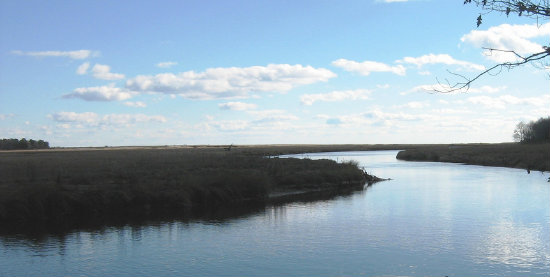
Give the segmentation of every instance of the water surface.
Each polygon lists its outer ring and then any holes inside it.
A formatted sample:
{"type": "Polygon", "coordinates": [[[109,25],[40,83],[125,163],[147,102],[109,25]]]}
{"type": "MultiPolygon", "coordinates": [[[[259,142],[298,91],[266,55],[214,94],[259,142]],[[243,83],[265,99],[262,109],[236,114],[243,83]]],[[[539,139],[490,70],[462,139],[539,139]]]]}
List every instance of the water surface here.
{"type": "Polygon", "coordinates": [[[370,173],[393,180],[376,184],[354,194],[323,201],[294,203],[264,208],[242,217],[222,221],[160,222],[143,225],[104,228],[100,230],[83,230],[57,236],[52,235],[32,238],[13,235],[0,237],[0,276],[57,276],[62,275],[105,276],[185,275],[202,276],[326,276],[349,275],[360,276],[548,276],[550,272],[550,189],[547,173],[534,172],[527,174],[524,170],[441,163],[419,162],[402,162],[395,159],[396,151],[372,151],[368,152],[348,152],[295,155],[314,159],[357,160],[370,173]]]}

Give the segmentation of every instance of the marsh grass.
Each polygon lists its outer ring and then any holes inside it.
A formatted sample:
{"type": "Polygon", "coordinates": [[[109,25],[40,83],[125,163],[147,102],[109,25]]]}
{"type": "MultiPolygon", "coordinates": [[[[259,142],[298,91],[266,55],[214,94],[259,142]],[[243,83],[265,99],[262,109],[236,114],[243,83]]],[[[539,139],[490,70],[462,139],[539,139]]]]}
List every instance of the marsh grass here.
{"type": "Polygon", "coordinates": [[[329,160],[322,160],[269,158],[265,157],[266,149],[243,149],[229,152],[214,148],[153,148],[94,150],[64,150],[5,152],[0,153],[0,221],[1,225],[26,225],[30,224],[57,225],[83,224],[90,221],[106,221],[118,218],[138,218],[161,216],[169,214],[179,217],[207,214],[209,210],[241,205],[255,206],[266,202],[271,192],[300,190],[325,191],[335,192],[366,183],[368,176],[352,162],[339,163],[329,160]]]}
{"type": "Polygon", "coordinates": [[[397,158],[402,160],[415,161],[424,161],[447,162],[460,163],[489,166],[497,166],[517,168],[542,171],[550,171],[550,143],[503,143],[499,144],[480,144],[416,146],[412,149],[405,150],[398,153],[397,158]]]}

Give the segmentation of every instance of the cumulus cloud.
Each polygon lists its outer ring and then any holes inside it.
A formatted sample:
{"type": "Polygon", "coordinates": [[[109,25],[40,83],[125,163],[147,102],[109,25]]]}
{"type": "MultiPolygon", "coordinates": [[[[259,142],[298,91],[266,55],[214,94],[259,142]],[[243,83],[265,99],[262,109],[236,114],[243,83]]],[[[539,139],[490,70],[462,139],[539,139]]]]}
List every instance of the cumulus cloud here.
{"type": "MultiPolygon", "coordinates": [[[[548,37],[550,34],[550,23],[546,23],[538,27],[537,24],[514,25],[506,24],[491,27],[487,30],[473,30],[461,38],[461,41],[469,43],[477,47],[482,47],[503,50],[512,50],[521,55],[526,55],[543,51],[542,45],[532,41],[530,39],[541,37],[548,37]]],[[[499,63],[516,61],[517,57],[512,53],[506,53],[495,51],[485,51],[484,53],[489,59],[499,63]]]]}
{"type": "Polygon", "coordinates": [[[361,62],[353,61],[345,59],[339,59],[332,62],[332,65],[339,67],[347,71],[352,72],[356,72],[362,75],[367,76],[371,74],[369,73],[376,72],[388,72],[403,76],[406,74],[406,69],[403,65],[391,66],[383,63],[372,61],[365,61],[361,62]]]}
{"type": "Polygon", "coordinates": [[[252,111],[248,111],[248,115],[249,114],[256,118],[255,119],[254,122],[257,123],[276,122],[287,121],[296,120],[300,119],[297,116],[290,114],[283,110],[273,109],[274,110],[252,111]]]}
{"type": "Polygon", "coordinates": [[[497,93],[502,91],[506,89],[507,88],[506,86],[494,87],[486,85],[484,86],[478,87],[474,87],[469,89],[468,92],[475,93],[497,93]]]}
{"type": "Polygon", "coordinates": [[[212,117],[207,118],[208,121],[201,125],[207,129],[214,128],[220,131],[236,131],[247,132],[251,131],[258,132],[278,130],[287,130],[293,128],[292,122],[298,120],[299,118],[283,110],[273,109],[274,110],[246,111],[247,114],[251,116],[251,119],[243,120],[216,120],[212,117]]]}
{"type": "Polygon", "coordinates": [[[486,68],[482,65],[480,65],[470,62],[457,60],[447,54],[430,54],[417,57],[406,57],[401,60],[399,60],[396,62],[413,64],[420,68],[424,65],[429,64],[437,64],[456,65],[469,70],[483,70],[486,68]]]}
{"type": "Polygon", "coordinates": [[[89,126],[98,126],[102,125],[113,126],[129,126],[138,123],[162,123],[166,122],[166,118],[164,116],[156,115],[151,116],[142,114],[108,114],[102,116],[92,112],[85,112],[81,113],[71,112],[58,112],[50,115],[50,118],[57,122],[65,124],[72,123],[77,124],[81,124],[89,126]]]}
{"type": "Polygon", "coordinates": [[[476,96],[468,98],[467,101],[473,104],[477,104],[482,105],[487,108],[503,109],[510,105],[527,105],[537,107],[547,107],[550,103],[550,95],[543,95],[539,97],[528,97],[522,98],[510,95],[503,95],[498,97],[482,96],[476,96]]]}
{"type": "Polygon", "coordinates": [[[14,117],[16,115],[12,114],[0,114],[0,120],[3,120],[14,117]]]}
{"type": "Polygon", "coordinates": [[[110,114],[104,115],[101,119],[101,124],[114,125],[132,125],[138,123],[148,123],[150,122],[163,123],[167,121],[165,117],[160,115],[155,115],[151,116],[142,114],[110,114]]]}
{"type": "MultiPolygon", "coordinates": [[[[447,91],[452,89],[450,86],[442,84],[432,84],[430,85],[422,85],[416,86],[411,89],[400,93],[401,95],[405,95],[413,93],[422,92],[433,93],[437,91],[447,91]]],[[[464,91],[466,90],[462,91],[460,92],[466,92],[464,91]]]]}
{"type": "Polygon", "coordinates": [[[44,51],[26,52],[18,50],[16,50],[12,51],[13,54],[39,57],[67,57],[71,59],[85,59],[91,57],[91,56],[96,54],[96,53],[89,50],[64,51],[44,51]]]}
{"type": "Polygon", "coordinates": [[[249,127],[249,123],[248,121],[240,120],[224,120],[220,121],[213,121],[208,123],[208,125],[212,126],[222,131],[234,131],[247,129],[249,127]]]}
{"type": "Polygon", "coordinates": [[[397,106],[399,108],[405,108],[416,109],[420,109],[425,108],[430,106],[431,105],[427,102],[416,101],[412,101],[405,104],[397,106]]]}
{"type": "MultiPolygon", "coordinates": [[[[449,91],[453,89],[452,87],[446,84],[433,84],[429,85],[420,85],[413,88],[409,90],[399,93],[402,95],[406,95],[412,93],[421,92],[434,93],[440,91],[444,92],[449,91]]],[[[463,93],[496,93],[505,90],[507,86],[495,87],[489,86],[485,85],[487,86],[475,87],[465,88],[458,90],[452,92],[452,94],[463,93]]]]}
{"type": "Polygon", "coordinates": [[[144,108],[147,106],[144,102],[138,101],[134,102],[128,101],[123,103],[125,104],[124,105],[131,107],[144,108]]]}
{"type": "Polygon", "coordinates": [[[367,125],[390,126],[405,121],[409,122],[414,121],[420,122],[424,120],[430,120],[434,119],[434,116],[425,114],[415,114],[399,112],[385,112],[379,109],[375,109],[357,114],[355,114],[336,116],[319,115],[316,117],[325,120],[325,123],[329,125],[339,125],[345,127],[345,126],[355,128],[360,125],[367,125]]]}
{"type": "Polygon", "coordinates": [[[257,105],[248,103],[238,102],[229,102],[225,103],[222,103],[218,105],[220,109],[225,110],[230,110],[241,111],[255,109],[257,108],[257,105]]]}
{"type": "Polygon", "coordinates": [[[83,75],[87,74],[88,69],[90,65],[90,63],[88,62],[86,62],[82,64],[77,68],[76,73],[79,75],[83,75]]]}
{"type": "Polygon", "coordinates": [[[329,93],[319,94],[308,94],[302,95],[300,99],[302,104],[307,105],[311,105],[317,101],[325,101],[329,102],[349,100],[364,100],[368,99],[371,92],[370,90],[361,89],[357,89],[358,90],[334,91],[329,93]]]}
{"type": "Polygon", "coordinates": [[[63,94],[63,98],[79,98],[88,101],[119,101],[128,99],[132,97],[135,93],[122,88],[115,87],[114,84],[111,84],[107,86],[91,87],[87,87],[77,88],[71,93],[64,95],[63,94]]]}
{"type": "Polygon", "coordinates": [[[416,121],[424,119],[431,118],[430,116],[421,114],[409,114],[401,112],[395,113],[389,113],[381,111],[381,110],[376,109],[374,110],[362,113],[361,112],[361,116],[368,119],[383,120],[387,120],[410,121],[416,121]]]}
{"type": "Polygon", "coordinates": [[[110,66],[106,65],[99,64],[95,64],[93,68],[92,69],[93,76],[98,79],[107,80],[116,80],[125,78],[124,74],[115,73],[111,73],[110,70],[110,66]]]}
{"type": "Polygon", "coordinates": [[[79,113],[73,112],[57,112],[59,113],[55,113],[50,116],[54,121],[59,122],[65,123],[68,122],[73,122],[91,124],[95,124],[99,121],[99,117],[96,113],[90,112],[79,113]]]}
{"type": "Polygon", "coordinates": [[[237,98],[247,97],[250,92],[287,92],[296,86],[326,81],[337,76],[332,72],[323,68],[314,68],[310,66],[279,64],[271,64],[267,66],[256,66],[241,68],[237,67],[223,68],[212,68],[202,72],[189,71],[176,74],[166,73],[155,75],[141,75],[127,81],[125,86],[132,91],[171,94],[176,94],[189,99],[204,99],[237,98]]]}
{"type": "Polygon", "coordinates": [[[162,68],[169,68],[178,64],[177,62],[168,61],[166,62],[161,62],[156,64],[157,67],[162,68]]]}

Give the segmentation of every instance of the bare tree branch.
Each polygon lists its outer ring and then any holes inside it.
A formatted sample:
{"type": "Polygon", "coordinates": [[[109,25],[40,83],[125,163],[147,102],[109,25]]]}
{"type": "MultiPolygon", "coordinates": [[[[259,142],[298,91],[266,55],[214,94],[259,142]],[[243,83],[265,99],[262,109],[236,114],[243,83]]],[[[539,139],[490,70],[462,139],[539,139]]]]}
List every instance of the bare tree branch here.
{"type": "Polygon", "coordinates": [[[439,82],[439,88],[434,88],[434,91],[442,93],[448,93],[460,91],[467,91],[470,87],[472,83],[481,77],[486,74],[490,74],[496,70],[508,69],[509,70],[519,66],[539,60],[543,59],[550,56],[550,47],[544,46],[544,51],[538,52],[525,57],[520,55],[516,52],[512,50],[504,50],[489,48],[483,48],[487,50],[499,52],[511,53],[518,57],[520,61],[514,62],[508,62],[497,64],[483,71],[477,75],[472,78],[468,78],[462,75],[448,71],[451,74],[460,77],[465,81],[455,83],[452,86],[447,80],[447,84],[443,84],[439,82]]]}
{"type": "Polygon", "coordinates": [[[518,16],[541,17],[550,17],[550,7],[549,3],[550,1],[546,0],[533,1],[529,0],[465,0],[463,4],[468,4],[473,3],[485,10],[490,11],[488,12],[494,11],[504,13],[508,16],[511,14],[517,14],[518,16]]]}
{"type": "MultiPolygon", "coordinates": [[[[544,59],[550,56],[550,46],[543,46],[543,51],[524,56],[513,50],[507,50],[491,48],[483,48],[491,53],[496,52],[513,54],[517,59],[517,61],[500,63],[486,69],[472,78],[469,78],[459,74],[448,71],[449,73],[464,80],[451,84],[447,79],[444,85],[438,80],[439,86],[432,89],[436,92],[445,93],[457,92],[461,91],[466,92],[471,86],[471,84],[486,74],[495,75],[499,73],[504,69],[510,70],[516,67],[544,59]]],[[[465,0],[463,4],[469,4],[473,3],[485,10],[490,12],[494,11],[504,13],[508,16],[512,13],[521,16],[536,18],[537,20],[541,17],[546,19],[550,18],[550,0],[541,0],[537,1],[525,0],[465,0]]],[[[482,15],[479,15],[476,20],[478,28],[482,21],[482,15]]]]}

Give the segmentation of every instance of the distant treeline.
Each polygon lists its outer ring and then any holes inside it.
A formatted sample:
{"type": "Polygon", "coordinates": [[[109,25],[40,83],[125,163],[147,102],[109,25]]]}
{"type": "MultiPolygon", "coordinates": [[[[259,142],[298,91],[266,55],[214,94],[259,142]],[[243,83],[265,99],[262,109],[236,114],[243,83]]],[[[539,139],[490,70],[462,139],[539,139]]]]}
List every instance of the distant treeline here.
{"type": "Polygon", "coordinates": [[[30,139],[23,138],[19,140],[14,138],[10,139],[1,139],[0,142],[0,150],[12,150],[35,149],[47,149],[49,148],[49,144],[47,141],[30,139]]]}
{"type": "Polygon", "coordinates": [[[516,126],[513,136],[515,141],[522,142],[539,142],[550,141],[550,116],[545,118],[541,118],[536,121],[531,121],[527,123],[519,122],[516,126]]]}

